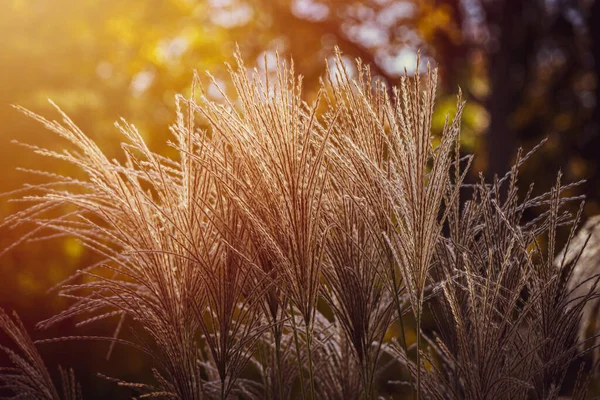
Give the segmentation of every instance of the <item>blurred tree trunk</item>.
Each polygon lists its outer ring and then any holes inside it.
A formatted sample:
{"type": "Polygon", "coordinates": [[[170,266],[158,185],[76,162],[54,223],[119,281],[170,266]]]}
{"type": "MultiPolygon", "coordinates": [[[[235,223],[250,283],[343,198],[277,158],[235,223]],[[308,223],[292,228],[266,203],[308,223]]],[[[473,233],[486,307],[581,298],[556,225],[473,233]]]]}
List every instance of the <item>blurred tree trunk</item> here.
{"type": "Polygon", "coordinates": [[[491,38],[488,47],[488,69],[490,88],[486,106],[489,113],[490,123],[487,133],[487,164],[486,175],[489,180],[495,175],[503,176],[510,168],[517,149],[520,144],[518,140],[518,128],[514,122],[514,113],[522,104],[523,99],[526,98],[526,85],[534,73],[535,51],[546,28],[545,11],[541,2],[536,0],[525,2],[518,0],[503,0],[489,3],[486,9],[487,22],[491,38]]]}
{"type": "Polygon", "coordinates": [[[596,79],[595,94],[595,103],[593,112],[591,118],[592,128],[594,136],[598,136],[598,132],[600,129],[600,0],[595,0],[590,10],[587,26],[589,27],[589,37],[591,41],[590,49],[594,58],[593,67],[596,79]]]}
{"type": "Polygon", "coordinates": [[[511,96],[513,83],[511,73],[511,66],[514,61],[512,52],[513,48],[511,34],[513,30],[516,17],[513,9],[516,1],[518,7],[519,0],[508,0],[494,4],[496,9],[487,14],[493,21],[493,26],[498,27],[497,40],[490,52],[488,69],[489,73],[490,91],[487,102],[487,107],[490,117],[490,123],[487,134],[487,160],[488,164],[486,172],[488,178],[493,178],[494,174],[502,175],[510,163],[516,144],[516,136],[515,131],[511,129],[508,122],[516,99],[511,96]]]}

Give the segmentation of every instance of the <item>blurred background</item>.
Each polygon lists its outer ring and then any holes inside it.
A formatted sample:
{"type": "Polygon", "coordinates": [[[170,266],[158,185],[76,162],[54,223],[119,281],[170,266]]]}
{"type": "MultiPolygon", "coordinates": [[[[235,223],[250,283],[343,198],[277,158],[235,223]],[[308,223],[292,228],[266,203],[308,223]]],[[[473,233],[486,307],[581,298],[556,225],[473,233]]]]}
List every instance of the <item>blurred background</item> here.
{"type": "MultiPolygon", "coordinates": [[[[8,192],[37,179],[15,168],[40,168],[64,173],[65,166],[32,156],[31,152],[10,143],[12,139],[57,148],[61,146],[51,134],[9,106],[16,103],[53,119],[56,115],[46,100],[50,97],[111,156],[118,156],[120,139],[112,123],[121,116],[139,127],[154,150],[167,152],[168,125],[173,121],[174,94],[189,92],[193,70],[208,70],[229,90],[224,62],[231,61],[237,43],[248,66],[263,68],[263,57],[273,64],[275,52],[294,58],[297,72],[303,74],[307,96],[316,91],[335,46],[339,46],[349,63],[357,56],[370,65],[375,76],[394,86],[406,67],[409,74],[415,73],[416,52],[420,49],[423,59],[440,67],[440,87],[434,129],[440,131],[446,113],[454,113],[458,86],[468,102],[463,121],[463,151],[477,154],[470,179],[476,179],[480,172],[489,178],[507,171],[519,147],[529,150],[545,137],[549,141],[524,167],[521,179],[524,191],[532,181],[538,190],[548,190],[560,168],[567,181],[588,180],[578,191],[588,195],[585,215],[600,214],[600,0],[220,0],[0,0],[0,192],[8,192]]],[[[75,271],[97,259],[72,239],[20,245],[0,258],[0,307],[17,310],[29,327],[65,308],[66,302],[45,291],[75,271]]],[[[95,371],[137,381],[147,370],[144,359],[131,350],[117,351],[111,363],[105,362],[106,344],[68,343],[43,347],[48,363],[74,367],[90,398],[107,398],[128,393],[97,377],[95,371]]],[[[80,334],[110,334],[111,326],[75,330],[73,324],[64,323],[50,332],[34,333],[35,337],[80,334]]],[[[23,233],[19,230],[1,229],[0,247],[6,247],[23,233]]],[[[20,207],[0,196],[0,219],[20,207]]],[[[216,88],[208,85],[208,94],[219,98],[216,88]]]]}

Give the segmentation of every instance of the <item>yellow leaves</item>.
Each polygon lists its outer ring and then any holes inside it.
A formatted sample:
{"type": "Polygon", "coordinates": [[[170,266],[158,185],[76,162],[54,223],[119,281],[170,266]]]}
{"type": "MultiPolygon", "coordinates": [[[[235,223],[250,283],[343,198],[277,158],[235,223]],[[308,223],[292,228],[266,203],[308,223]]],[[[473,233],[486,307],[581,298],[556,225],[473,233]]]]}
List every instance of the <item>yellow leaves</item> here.
{"type": "MultiPolygon", "coordinates": [[[[468,151],[474,151],[478,146],[489,124],[489,114],[484,106],[474,101],[467,101],[463,111],[462,117],[461,144],[468,151]]],[[[432,125],[433,132],[437,134],[442,131],[445,121],[446,115],[453,116],[456,112],[456,98],[453,96],[449,96],[442,99],[438,104],[433,116],[432,125]]]]}
{"type": "Polygon", "coordinates": [[[438,30],[444,32],[453,43],[459,43],[461,39],[462,35],[460,27],[455,24],[451,14],[452,10],[448,5],[437,6],[431,2],[423,1],[421,4],[421,15],[417,22],[417,28],[426,42],[431,42],[438,30]]]}
{"type": "Polygon", "coordinates": [[[19,287],[19,292],[24,294],[29,293],[35,293],[39,292],[44,289],[45,289],[39,279],[36,278],[35,274],[28,272],[22,272],[18,274],[17,283],[19,287]]]}
{"type": "Polygon", "coordinates": [[[135,20],[125,15],[115,15],[106,21],[105,29],[108,35],[113,37],[124,43],[129,44],[135,43],[138,39],[136,32],[134,28],[135,24],[135,20]]]}
{"type": "Polygon", "coordinates": [[[11,5],[13,10],[16,11],[20,11],[24,9],[26,5],[26,1],[24,0],[12,0],[11,5]]]}
{"type": "Polygon", "coordinates": [[[41,90],[35,94],[31,100],[33,106],[41,108],[49,108],[48,98],[52,98],[55,103],[60,104],[63,109],[70,113],[79,112],[83,110],[95,110],[100,109],[103,105],[103,99],[95,91],[82,88],[81,89],[71,90],[60,90],[56,91],[52,90],[41,90]]]}
{"type": "Polygon", "coordinates": [[[472,128],[478,134],[483,134],[487,129],[489,125],[490,121],[489,113],[487,111],[485,107],[480,104],[472,102],[474,103],[469,103],[465,106],[465,110],[463,114],[463,123],[472,128]]]}
{"type": "Polygon", "coordinates": [[[74,238],[68,238],[64,240],[63,245],[64,254],[66,254],[70,260],[76,261],[80,258],[83,253],[84,249],[83,245],[77,240],[74,238]]]}
{"type": "MultiPolygon", "coordinates": [[[[404,315],[404,326],[405,332],[404,332],[407,344],[408,347],[416,343],[417,339],[416,332],[413,325],[413,321],[407,319],[404,315]]],[[[384,337],[384,341],[387,342],[395,338],[400,338],[402,335],[402,330],[400,324],[397,322],[390,326],[386,333],[384,337]]]]}
{"type": "Polygon", "coordinates": [[[473,94],[481,98],[484,98],[488,96],[490,90],[490,86],[488,80],[482,76],[478,75],[473,75],[469,83],[470,89],[473,94]]]}
{"type": "Polygon", "coordinates": [[[47,288],[58,284],[65,279],[69,275],[69,271],[65,271],[64,265],[58,262],[55,262],[48,266],[46,272],[47,282],[49,283],[44,283],[45,287],[41,288],[43,290],[47,290],[47,288]]]}

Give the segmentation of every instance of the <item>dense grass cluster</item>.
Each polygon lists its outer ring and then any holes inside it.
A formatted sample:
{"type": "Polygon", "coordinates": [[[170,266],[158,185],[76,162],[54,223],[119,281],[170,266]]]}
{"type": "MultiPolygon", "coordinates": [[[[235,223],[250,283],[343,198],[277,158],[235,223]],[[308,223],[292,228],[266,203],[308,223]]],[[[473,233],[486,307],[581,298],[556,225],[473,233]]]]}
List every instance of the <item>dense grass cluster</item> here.
{"type": "MultiPolygon", "coordinates": [[[[582,327],[591,316],[590,308],[597,295],[598,274],[574,274],[585,245],[569,248],[581,215],[565,212],[566,203],[581,200],[567,197],[559,174],[552,190],[539,196],[517,190],[518,169],[528,156],[519,155],[510,173],[490,183],[463,184],[472,158],[460,156],[460,118],[464,103],[458,95],[457,113],[435,137],[431,132],[437,75],[435,70],[402,79],[401,87],[389,89],[376,81],[359,61],[350,73],[339,54],[311,105],[303,101],[302,83],[288,64],[279,60],[276,70],[266,76],[247,70],[241,62],[230,73],[238,98],[212,102],[195,78],[190,98],[177,97],[177,119],[171,130],[178,159],[167,158],[150,150],[136,127],[121,120],[117,125],[123,136],[123,161],[109,159],[64,113],[59,123],[23,110],[70,144],[63,152],[31,146],[36,153],[71,163],[84,173],[85,180],[33,170],[49,178],[46,184],[25,187],[22,199],[30,206],[4,220],[3,226],[34,225],[24,240],[73,236],[104,259],[63,283],[58,291],[73,301],[67,310],[39,324],[40,329],[74,317],[80,325],[112,318],[119,322],[110,346],[126,344],[152,356],[154,382],[130,383],[115,379],[117,384],[136,390],[138,398],[201,399],[374,399],[404,392],[418,399],[558,399],[569,368],[582,365],[571,397],[584,399],[593,365],[579,361],[596,346],[595,336],[582,327]],[[558,257],[557,230],[565,225],[570,232],[563,255],[558,257]],[[134,342],[119,338],[123,325],[138,333],[134,342]],[[525,222],[523,215],[532,208],[539,217],[525,222]],[[421,329],[424,316],[433,321],[433,327],[421,329]]],[[[0,312],[0,326],[14,342],[14,349],[3,349],[15,368],[0,370],[0,381],[20,399],[81,399],[81,392],[71,371],[63,371],[62,392],[57,389],[19,319],[0,312]]]]}

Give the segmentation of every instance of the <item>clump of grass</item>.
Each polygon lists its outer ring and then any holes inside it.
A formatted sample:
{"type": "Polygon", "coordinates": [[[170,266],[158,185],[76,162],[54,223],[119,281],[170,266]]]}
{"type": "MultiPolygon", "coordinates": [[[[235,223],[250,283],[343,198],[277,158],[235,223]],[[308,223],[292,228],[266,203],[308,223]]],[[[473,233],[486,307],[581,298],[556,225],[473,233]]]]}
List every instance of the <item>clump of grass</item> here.
{"type": "MultiPolygon", "coordinates": [[[[74,237],[104,260],[82,270],[55,289],[73,302],[65,311],[39,324],[41,329],[71,317],[80,325],[115,319],[116,328],[113,338],[81,337],[49,339],[41,343],[68,340],[107,340],[110,353],[115,345],[130,345],[151,356],[154,382],[134,383],[108,378],[139,393],[139,398],[210,399],[372,399],[389,394],[390,378],[408,385],[416,399],[548,399],[560,396],[568,370],[598,345],[585,332],[597,294],[598,274],[590,271],[583,279],[576,266],[585,246],[570,250],[580,217],[563,211],[568,203],[582,199],[564,196],[575,185],[558,184],[547,193],[536,197],[519,192],[518,169],[530,155],[520,156],[509,174],[490,183],[463,184],[472,159],[460,154],[460,119],[464,104],[459,94],[456,113],[436,138],[431,131],[437,72],[430,67],[424,77],[405,75],[399,88],[388,88],[373,79],[368,68],[357,61],[355,74],[347,69],[339,53],[312,104],[303,101],[302,80],[294,73],[293,64],[278,59],[275,71],[249,72],[241,61],[229,69],[236,96],[217,103],[205,96],[199,78],[195,76],[190,97],[177,96],[177,116],[169,145],[179,153],[178,158],[167,158],[149,149],[135,126],[120,120],[117,126],[123,136],[123,160],[111,160],[61,111],[62,123],[20,109],[70,144],[62,153],[29,145],[38,154],[68,162],[83,172],[83,179],[32,170],[50,179],[48,183],[23,188],[26,209],[7,218],[1,226],[33,225],[22,241],[74,237]],[[557,256],[556,232],[567,225],[571,230],[561,262],[557,256]],[[135,339],[127,341],[119,337],[124,326],[132,330],[135,339]],[[524,222],[524,211],[534,208],[540,217],[524,222]],[[408,344],[409,325],[415,325],[416,343],[408,344]],[[422,327],[424,315],[432,318],[434,327],[422,327]]],[[[21,325],[1,313],[0,326],[26,355],[23,359],[7,350],[19,374],[3,371],[0,377],[18,397],[59,398],[40,358],[21,325]]],[[[573,398],[584,398],[590,375],[582,368],[574,390],[573,398]]],[[[66,374],[66,393],[78,393],[71,374],[66,374]]]]}
{"type": "Polygon", "coordinates": [[[0,309],[0,331],[4,332],[15,346],[15,350],[0,345],[0,350],[5,354],[12,366],[0,368],[0,389],[13,391],[15,398],[27,400],[83,400],[81,388],[75,378],[74,370],[59,368],[62,385],[62,392],[58,391],[53,382],[51,376],[44,363],[36,347],[16,313],[11,317],[0,309]]]}

